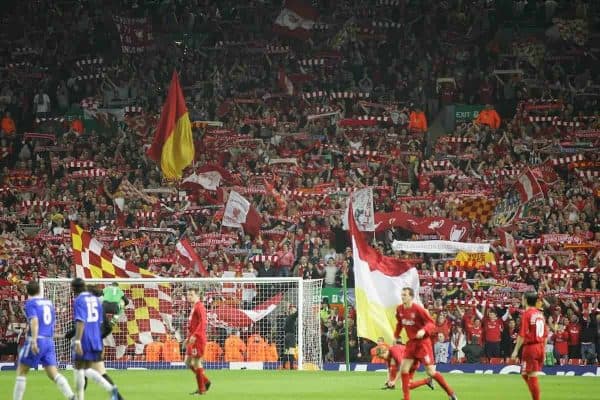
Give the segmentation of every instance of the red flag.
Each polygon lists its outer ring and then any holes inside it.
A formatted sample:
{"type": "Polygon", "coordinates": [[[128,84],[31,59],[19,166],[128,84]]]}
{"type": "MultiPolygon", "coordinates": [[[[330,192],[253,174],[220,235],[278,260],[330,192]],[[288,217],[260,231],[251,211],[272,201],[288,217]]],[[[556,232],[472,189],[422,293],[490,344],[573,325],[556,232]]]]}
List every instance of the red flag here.
{"type": "Polygon", "coordinates": [[[412,232],[423,235],[439,235],[442,239],[454,241],[464,241],[468,239],[472,229],[472,224],[467,221],[455,221],[451,219],[440,217],[419,217],[400,211],[386,213],[375,213],[375,220],[376,232],[382,231],[394,227],[399,227],[412,232]]]}
{"type": "Polygon", "coordinates": [[[259,213],[253,205],[251,205],[246,216],[246,221],[242,224],[244,231],[254,237],[259,235],[260,227],[262,224],[262,220],[259,213]]]}
{"type": "Polygon", "coordinates": [[[178,241],[176,245],[176,249],[178,254],[178,259],[179,263],[183,265],[187,270],[193,269],[195,273],[199,275],[204,277],[208,276],[208,272],[202,262],[200,258],[195,251],[189,242],[186,238],[183,238],[178,241]]]}

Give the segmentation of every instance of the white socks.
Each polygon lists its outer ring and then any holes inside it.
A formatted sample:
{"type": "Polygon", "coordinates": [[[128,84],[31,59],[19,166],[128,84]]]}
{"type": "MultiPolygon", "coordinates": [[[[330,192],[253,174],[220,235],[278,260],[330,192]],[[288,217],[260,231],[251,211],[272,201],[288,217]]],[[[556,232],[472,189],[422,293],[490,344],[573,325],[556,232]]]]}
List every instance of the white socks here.
{"type": "MultiPolygon", "coordinates": [[[[62,374],[58,374],[54,380],[62,394],[68,399],[71,399],[74,395],[74,394],[66,379],[62,374]]],[[[26,376],[17,376],[16,378],[13,395],[13,400],[22,400],[25,392],[26,386],[26,376]]],[[[77,381],[77,369],[76,371],[76,383],[77,381]]],[[[83,393],[83,383],[81,387],[83,393]]],[[[84,382],[83,377],[81,382],[84,382]]],[[[84,399],[81,396],[80,399],[84,399]]]]}
{"type": "Polygon", "coordinates": [[[15,382],[15,384],[13,394],[13,400],[22,400],[23,398],[26,386],[26,377],[24,376],[17,376],[15,382]]]}
{"type": "Polygon", "coordinates": [[[77,395],[77,399],[80,400],[84,400],[85,375],[85,371],[82,369],[75,369],[74,371],[75,391],[77,395]]]}
{"type": "Polygon", "coordinates": [[[92,380],[99,384],[103,389],[110,392],[113,388],[113,385],[108,382],[100,373],[95,370],[89,368],[85,370],[85,375],[87,378],[92,380]]]}
{"type": "Polygon", "coordinates": [[[74,394],[67,380],[63,375],[59,374],[57,374],[54,380],[62,394],[63,394],[65,398],[70,399],[74,396],[74,394]]]}

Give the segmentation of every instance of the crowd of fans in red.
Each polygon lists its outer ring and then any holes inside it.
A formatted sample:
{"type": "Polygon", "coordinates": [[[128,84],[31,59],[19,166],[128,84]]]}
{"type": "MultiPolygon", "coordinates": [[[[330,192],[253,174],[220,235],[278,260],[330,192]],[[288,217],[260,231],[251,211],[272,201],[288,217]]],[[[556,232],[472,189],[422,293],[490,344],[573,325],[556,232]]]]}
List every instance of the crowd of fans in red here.
{"type": "MultiPolygon", "coordinates": [[[[325,287],[339,287],[344,273],[353,288],[352,253],[340,219],[350,189],[373,186],[375,212],[399,210],[421,217],[435,216],[463,220],[460,204],[475,193],[490,200],[501,199],[523,169],[550,163],[558,176],[543,198],[507,228],[519,243],[514,255],[500,244],[496,230],[475,219],[469,240],[492,242],[496,261],[467,271],[466,279],[454,279],[443,255],[397,254],[407,258],[420,258],[424,299],[437,320],[440,361],[508,357],[516,337],[520,283],[545,293],[543,298],[556,359],[582,359],[595,363],[600,341],[598,274],[600,230],[598,215],[598,130],[597,51],[572,41],[568,31],[552,41],[531,39],[551,26],[554,17],[587,22],[586,39],[592,39],[599,9],[593,2],[507,2],[502,6],[485,1],[319,1],[319,20],[308,41],[274,35],[272,25],[281,8],[279,2],[199,0],[183,7],[175,2],[145,5],[130,1],[97,2],[90,0],[66,6],[53,2],[14,2],[3,9],[0,106],[4,110],[0,135],[0,277],[2,284],[1,345],[11,353],[24,317],[19,305],[21,282],[40,277],[73,277],[68,230],[70,220],[80,224],[122,257],[163,276],[186,277],[196,274],[174,261],[176,239],[184,234],[192,241],[211,275],[254,273],[259,277],[288,276],[323,278],[325,287]],[[160,170],[144,155],[173,69],[178,69],[192,121],[222,121],[223,127],[195,124],[196,166],[218,165],[229,172],[218,191],[192,190],[162,180],[160,170]],[[252,237],[221,226],[224,189],[232,187],[257,206],[263,221],[260,235],[252,237]],[[113,18],[118,15],[145,19],[152,30],[152,43],[139,54],[123,53],[113,18]],[[439,136],[429,123],[455,103],[490,104],[483,118],[458,123],[451,134],[439,136]],[[541,240],[546,234],[566,234],[571,247],[541,240]],[[105,108],[125,110],[119,120],[101,111],[105,108]],[[574,129],[590,135],[568,140],[574,129]],[[123,181],[145,193],[135,195],[123,181]],[[114,199],[124,198],[124,206],[115,208],[114,199]],[[485,301],[490,304],[483,315],[477,314],[485,301]]],[[[323,359],[333,361],[343,359],[343,320],[323,305],[323,359]]],[[[375,235],[374,246],[390,255],[392,239],[434,239],[398,229],[375,235]]],[[[350,339],[352,359],[370,359],[371,342],[356,337],[355,329],[350,339]]]]}

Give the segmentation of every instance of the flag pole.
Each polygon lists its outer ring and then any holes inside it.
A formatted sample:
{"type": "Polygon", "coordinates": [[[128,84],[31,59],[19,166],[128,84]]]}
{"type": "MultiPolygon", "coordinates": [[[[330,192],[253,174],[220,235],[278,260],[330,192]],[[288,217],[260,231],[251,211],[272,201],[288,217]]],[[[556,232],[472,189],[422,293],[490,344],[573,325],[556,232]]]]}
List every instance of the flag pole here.
{"type": "Polygon", "coordinates": [[[349,340],[348,317],[347,282],[347,274],[348,272],[347,269],[344,271],[342,271],[342,279],[343,295],[344,317],[344,338],[345,346],[344,344],[345,352],[345,361],[346,371],[350,371],[349,345],[349,340]]]}

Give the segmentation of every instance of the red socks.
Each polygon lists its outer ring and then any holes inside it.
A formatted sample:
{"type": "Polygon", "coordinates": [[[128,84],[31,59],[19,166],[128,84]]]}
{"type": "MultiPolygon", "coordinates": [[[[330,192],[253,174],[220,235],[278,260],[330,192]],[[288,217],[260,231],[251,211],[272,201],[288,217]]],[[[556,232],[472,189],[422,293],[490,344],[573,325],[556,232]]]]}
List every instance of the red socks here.
{"type": "Polygon", "coordinates": [[[205,382],[206,384],[206,379],[203,372],[203,368],[197,368],[195,371],[196,379],[199,393],[204,393],[206,390],[205,382]]]}
{"type": "Polygon", "coordinates": [[[395,365],[393,365],[389,367],[389,382],[395,382],[397,376],[398,370],[397,366],[395,365]]]}
{"type": "Polygon", "coordinates": [[[428,378],[423,379],[414,381],[413,382],[412,377],[411,375],[410,390],[411,390],[415,389],[428,383],[428,378]]]}
{"type": "Polygon", "coordinates": [[[532,400],[540,400],[540,390],[538,378],[537,376],[528,377],[527,384],[532,397],[532,400]]]}
{"type": "Polygon", "coordinates": [[[437,372],[431,377],[444,389],[444,390],[449,396],[453,394],[454,392],[450,386],[447,383],[441,373],[437,372]]]}
{"type": "Polygon", "coordinates": [[[410,400],[410,374],[406,373],[401,373],[402,386],[403,396],[403,400],[410,400]]]}

